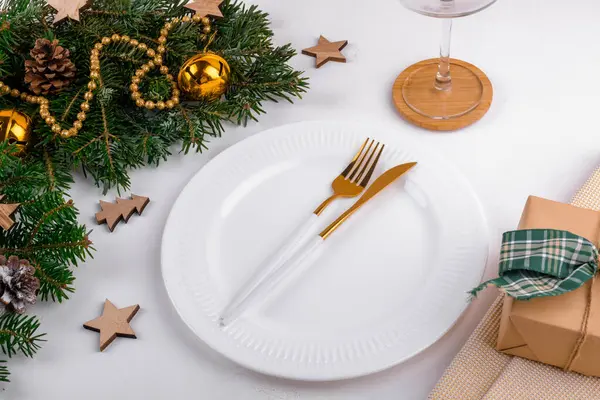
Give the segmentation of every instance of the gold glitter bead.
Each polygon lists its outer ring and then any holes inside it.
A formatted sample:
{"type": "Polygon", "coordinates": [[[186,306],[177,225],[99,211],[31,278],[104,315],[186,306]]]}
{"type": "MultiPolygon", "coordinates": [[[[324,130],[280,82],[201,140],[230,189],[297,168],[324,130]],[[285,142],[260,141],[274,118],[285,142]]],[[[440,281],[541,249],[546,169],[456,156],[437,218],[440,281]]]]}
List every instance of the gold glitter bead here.
{"type": "Polygon", "coordinates": [[[132,46],[137,46],[139,43],[139,41],[135,39],[133,39],[128,43],[132,46]]]}
{"type": "Polygon", "coordinates": [[[210,25],[210,20],[209,18],[205,16],[206,17],[202,17],[201,20],[202,24],[206,26],[210,25]]]}
{"type": "Polygon", "coordinates": [[[92,71],[90,74],[90,78],[94,79],[98,79],[100,78],[100,74],[99,71],[92,71]]]}
{"type": "Polygon", "coordinates": [[[164,25],[164,29],[169,30],[173,28],[173,27],[172,23],[167,23],[164,25]]]}
{"type": "MultiPolygon", "coordinates": [[[[32,103],[34,102],[34,97],[30,95],[27,95],[26,100],[27,102],[32,103]]],[[[2,89],[3,92],[4,88],[4,86],[2,89]]]]}
{"type": "Polygon", "coordinates": [[[137,84],[133,83],[129,86],[130,91],[133,92],[137,92],[139,90],[139,86],[137,84]]]}
{"type": "Polygon", "coordinates": [[[111,38],[107,37],[103,37],[105,38],[102,38],[101,42],[103,45],[107,45],[111,43],[111,38]]]}
{"type": "Polygon", "coordinates": [[[175,96],[173,96],[171,100],[175,105],[179,104],[180,100],[179,97],[175,96]]]}
{"type": "Polygon", "coordinates": [[[136,105],[139,107],[144,107],[145,105],[145,101],[141,98],[140,98],[136,100],[136,105]]]}
{"type": "Polygon", "coordinates": [[[50,114],[49,111],[45,110],[40,110],[40,116],[44,119],[48,118],[49,116],[50,118],[50,114]]]}
{"type": "Polygon", "coordinates": [[[83,125],[81,121],[78,120],[73,123],[73,127],[78,130],[82,129],[83,125]]]}
{"type": "Polygon", "coordinates": [[[164,110],[164,109],[166,106],[165,102],[161,101],[158,101],[156,104],[156,108],[160,110],[164,110]]]}
{"type": "Polygon", "coordinates": [[[168,32],[169,34],[168,30],[164,29],[163,29],[160,31],[160,35],[165,37],[168,36],[168,32]]]}
{"type": "Polygon", "coordinates": [[[180,95],[180,91],[176,88],[174,88],[172,92],[172,94],[174,97],[178,97],[180,95]]]}
{"type": "Polygon", "coordinates": [[[60,133],[60,135],[64,138],[68,138],[70,133],[69,134],[69,130],[62,130],[60,133]]]}
{"type": "Polygon", "coordinates": [[[146,73],[148,73],[150,71],[150,67],[146,64],[142,65],[141,69],[146,73]]]}
{"type": "Polygon", "coordinates": [[[165,102],[165,104],[167,108],[172,109],[175,105],[175,103],[171,100],[169,100],[165,102]]]}
{"type": "Polygon", "coordinates": [[[202,18],[200,15],[196,14],[197,15],[194,15],[192,19],[194,23],[195,21],[196,23],[201,22],[202,18]]]}
{"type": "Polygon", "coordinates": [[[86,112],[90,110],[90,106],[88,102],[86,101],[87,102],[83,102],[80,107],[82,111],[85,111],[86,112]]]}
{"type": "Polygon", "coordinates": [[[84,98],[86,101],[90,101],[92,100],[94,96],[92,92],[86,92],[84,96],[84,98]]]}
{"type": "Polygon", "coordinates": [[[28,95],[27,93],[21,93],[20,96],[21,100],[25,101],[28,95]]]}
{"type": "Polygon", "coordinates": [[[164,53],[166,51],[166,47],[163,45],[159,45],[157,49],[157,50],[159,53],[160,54],[164,53]]]}
{"type": "Polygon", "coordinates": [[[160,67],[160,73],[164,75],[167,74],[168,74],[169,70],[167,66],[164,65],[160,67]]]}
{"type": "Polygon", "coordinates": [[[100,68],[100,66],[95,64],[92,64],[90,70],[91,68],[91,72],[95,72],[99,74],[100,68]]]}
{"type": "Polygon", "coordinates": [[[174,18],[171,22],[174,24],[178,24],[180,21],[180,19],[178,18],[174,18]]]}
{"type": "Polygon", "coordinates": [[[52,126],[56,121],[56,119],[54,117],[50,116],[46,118],[45,121],[47,125],[52,126]]]}
{"type": "Polygon", "coordinates": [[[158,65],[161,65],[163,63],[163,59],[162,56],[158,55],[154,58],[154,63],[158,65]]]}
{"type": "Polygon", "coordinates": [[[4,86],[0,89],[1,91],[1,93],[5,95],[10,93],[11,91],[10,87],[6,86],[4,86]]]}
{"type": "Polygon", "coordinates": [[[70,137],[78,135],[76,134],[78,133],[76,128],[71,128],[68,130],[69,136],[70,137]]]}
{"type": "Polygon", "coordinates": [[[146,101],[145,104],[145,108],[150,109],[148,110],[153,110],[155,107],[155,103],[152,101],[146,101]]]}
{"type": "Polygon", "coordinates": [[[151,49],[148,49],[146,53],[148,57],[154,57],[156,54],[155,50],[151,49]]]}
{"type": "Polygon", "coordinates": [[[155,63],[151,60],[147,62],[146,65],[151,69],[153,69],[155,67],[155,63]]]}
{"type": "Polygon", "coordinates": [[[207,34],[211,32],[211,27],[209,25],[205,25],[207,26],[204,26],[202,30],[203,32],[203,33],[207,34]]]}
{"type": "Polygon", "coordinates": [[[80,121],[85,121],[87,117],[85,112],[81,112],[77,114],[77,119],[80,121]]]}
{"type": "Polygon", "coordinates": [[[12,89],[10,95],[11,93],[11,96],[15,97],[19,97],[20,93],[21,92],[17,89],[12,89]]]}
{"type": "Polygon", "coordinates": [[[137,71],[136,69],[135,75],[141,78],[142,77],[146,74],[145,73],[142,69],[138,69],[137,71]]]}
{"type": "Polygon", "coordinates": [[[137,100],[141,98],[141,96],[140,92],[132,92],[131,97],[133,100],[137,100]]]}
{"type": "Polygon", "coordinates": [[[165,44],[167,41],[167,40],[166,36],[161,36],[158,38],[158,42],[161,44],[165,44]]]}
{"type": "Polygon", "coordinates": [[[62,129],[60,125],[56,124],[52,125],[51,129],[53,133],[60,133],[62,129]]]}
{"type": "Polygon", "coordinates": [[[142,81],[141,80],[139,77],[135,76],[133,77],[132,78],[132,83],[138,84],[142,81]]]}
{"type": "Polygon", "coordinates": [[[182,22],[187,23],[191,21],[191,17],[189,16],[185,16],[183,17],[182,18],[182,22]]]}
{"type": "Polygon", "coordinates": [[[121,36],[117,34],[113,34],[111,38],[113,42],[117,42],[121,40],[121,36]]]}
{"type": "Polygon", "coordinates": [[[94,46],[95,49],[99,51],[103,49],[104,45],[103,44],[99,42],[100,43],[96,43],[94,46]]]}
{"type": "Polygon", "coordinates": [[[170,81],[173,81],[174,79],[173,75],[171,74],[166,74],[166,79],[170,81]]]}
{"type": "Polygon", "coordinates": [[[100,50],[94,49],[90,52],[92,58],[100,57],[99,56],[100,52],[98,51],[100,50]]]}
{"type": "Polygon", "coordinates": [[[121,38],[121,41],[126,42],[128,42],[132,39],[129,36],[125,35],[124,34],[121,38]]]}
{"type": "Polygon", "coordinates": [[[97,88],[97,84],[95,82],[91,81],[88,84],[88,89],[91,91],[95,90],[97,88]]]}
{"type": "Polygon", "coordinates": [[[138,49],[145,51],[148,49],[147,45],[145,43],[141,43],[137,45],[138,49]]]}
{"type": "Polygon", "coordinates": [[[42,106],[47,106],[49,105],[49,101],[45,98],[41,97],[40,104],[42,104],[42,106]]]}

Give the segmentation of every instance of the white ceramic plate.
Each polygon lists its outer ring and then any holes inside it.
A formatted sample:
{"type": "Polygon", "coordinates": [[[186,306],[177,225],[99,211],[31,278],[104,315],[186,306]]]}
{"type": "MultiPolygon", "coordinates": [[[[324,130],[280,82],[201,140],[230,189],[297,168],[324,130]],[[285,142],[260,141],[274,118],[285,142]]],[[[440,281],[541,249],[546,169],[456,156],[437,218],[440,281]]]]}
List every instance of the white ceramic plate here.
{"type": "MultiPolygon", "coordinates": [[[[226,150],[209,163],[191,180],[174,205],[165,228],[162,247],[162,271],[168,294],[181,317],[194,333],[215,350],[241,365],[270,375],[303,380],[335,380],[370,374],[400,363],[431,345],[450,328],[467,306],[467,292],[480,282],[488,253],[487,229],[479,202],[468,184],[455,168],[429,153],[394,129],[363,125],[329,122],[311,122],[283,126],[256,135],[226,150]],[[342,170],[367,136],[380,140],[387,145],[372,180],[383,171],[403,162],[418,161],[418,166],[364,207],[326,241],[321,255],[311,267],[267,303],[250,311],[225,329],[218,326],[218,316],[223,307],[264,258],[329,195],[331,182],[342,170]]],[[[324,226],[355,200],[342,200],[322,217],[324,226]]]]}

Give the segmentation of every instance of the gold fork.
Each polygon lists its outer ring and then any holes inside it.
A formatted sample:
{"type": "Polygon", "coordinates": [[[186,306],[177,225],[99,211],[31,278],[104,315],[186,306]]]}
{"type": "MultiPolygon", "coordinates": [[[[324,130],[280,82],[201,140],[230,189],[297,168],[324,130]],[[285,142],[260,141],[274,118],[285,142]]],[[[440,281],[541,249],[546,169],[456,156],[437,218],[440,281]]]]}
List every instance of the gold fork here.
{"type": "Polygon", "coordinates": [[[371,139],[366,139],[359,150],[346,168],[332,183],[333,195],[324,201],[314,212],[318,217],[333,200],[340,197],[350,198],[358,196],[365,188],[368,183],[377,164],[380,156],[385,146],[371,139]],[[373,151],[370,150],[375,143],[373,151]],[[374,156],[375,160],[371,162],[374,156]]]}
{"type": "Polygon", "coordinates": [[[349,164],[343,171],[332,183],[333,194],[317,207],[309,219],[288,238],[279,249],[263,262],[257,271],[236,293],[232,299],[221,312],[221,324],[231,315],[235,315],[238,308],[255,289],[272,273],[285,264],[301,245],[303,245],[314,229],[322,212],[336,199],[341,197],[350,198],[360,195],[366,187],[374,171],[385,146],[380,143],[368,138],[364,142],[349,164]]]}

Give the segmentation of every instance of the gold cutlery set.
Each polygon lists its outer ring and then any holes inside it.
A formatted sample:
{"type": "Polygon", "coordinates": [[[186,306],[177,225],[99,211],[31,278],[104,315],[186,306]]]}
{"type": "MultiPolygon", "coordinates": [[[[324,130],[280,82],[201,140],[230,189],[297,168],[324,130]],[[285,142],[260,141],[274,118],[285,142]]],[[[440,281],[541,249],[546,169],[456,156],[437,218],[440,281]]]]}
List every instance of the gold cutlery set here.
{"type": "Polygon", "coordinates": [[[310,257],[314,257],[317,251],[328,237],[355,212],[384,189],[414,167],[418,163],[414,162],[398,165],[388,170],[378,177],[371,186],[366,188],[378,163],[385,145],[368,138],[345,169],[332,183],[333,194],[317,207],[307,222],[299,228],[284,242],[282,246],[263,263],[255,275],[242,286],[221,313],[219,321],[221,326],[229,325],[245,312],[250,306],[259,303],[262,297],[272,292],[278,285],[282,281],[293,272],[298,270],[310,257]],[[364,193],[349,209],[317,235],[309,235],[314,229],[322,212],[337,198],[352,198],[364,193]]]}

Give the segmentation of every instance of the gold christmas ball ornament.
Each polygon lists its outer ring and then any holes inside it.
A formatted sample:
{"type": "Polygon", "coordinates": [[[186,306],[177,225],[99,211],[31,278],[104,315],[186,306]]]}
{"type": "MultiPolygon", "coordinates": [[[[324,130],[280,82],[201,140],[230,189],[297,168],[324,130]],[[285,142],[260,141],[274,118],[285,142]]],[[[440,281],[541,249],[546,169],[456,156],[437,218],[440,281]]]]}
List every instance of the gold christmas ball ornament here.
{"type": "Polygon", "coordinates": [[[196,100],[203,98],[214,100],[219,99],[226,91],[230,76],[230,68],[226,60],[216,54],[210,53],[201,53],[191,58],[185,62],[180,71],[178,77],[178,86],[182,93],[188,98],[196,100]]]}
{"type": "Polygon", "coordinates": [[[0,141],[7,141],[12,144],[13,142],[19,149],[19,155],[24,154],[32,142],[32,123],[30,118],[26,115],[14,109],[7,109],[3,110],[0,110],[0,141]]]}

